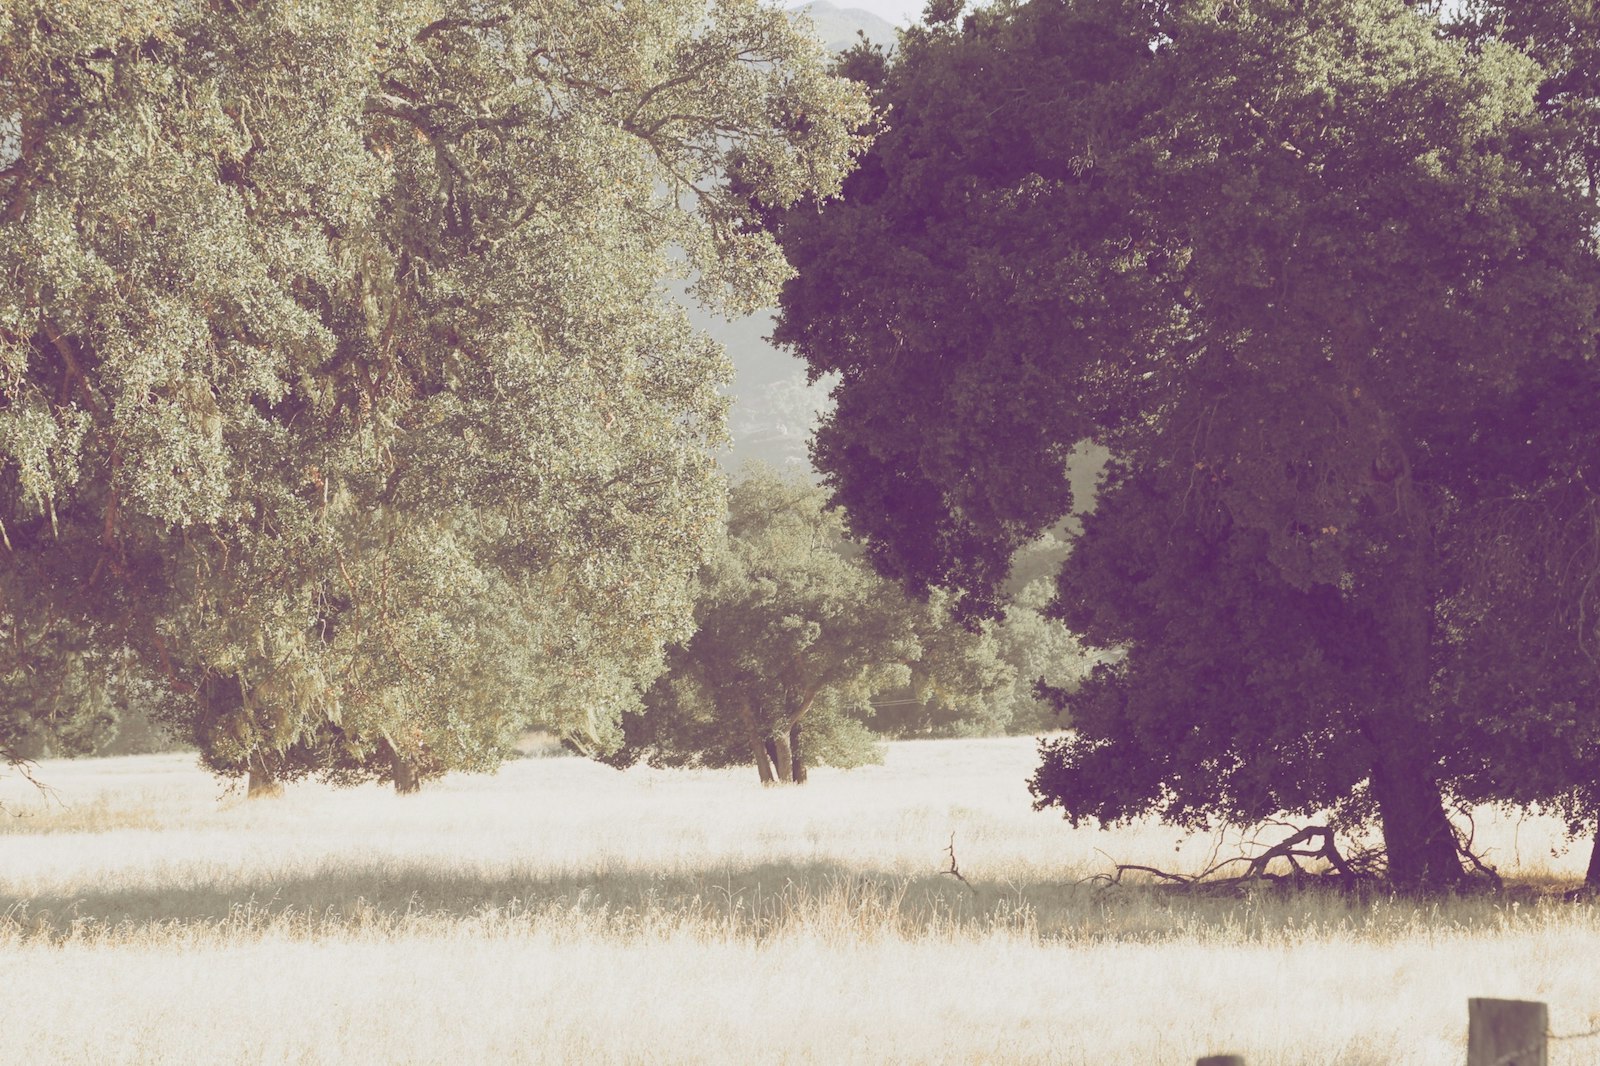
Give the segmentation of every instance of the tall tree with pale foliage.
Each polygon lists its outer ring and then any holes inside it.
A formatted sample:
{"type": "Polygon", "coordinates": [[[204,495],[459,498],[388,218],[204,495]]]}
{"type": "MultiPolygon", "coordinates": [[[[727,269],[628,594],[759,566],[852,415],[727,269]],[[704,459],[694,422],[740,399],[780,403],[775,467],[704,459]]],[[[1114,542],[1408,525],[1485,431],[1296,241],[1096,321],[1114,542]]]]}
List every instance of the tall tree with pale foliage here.
{"type": "Polygon", "coordinates": [[[413,782],[419,772],[490,765],[529,719],[612,746],[620,713],[659,670],[664,643],[687,635],[695,573],[722,522],[723,490],[708,453],[723,436],[725,357],[664,295],[663,278],[692,271],[704,299],[737,312],[768,300],[788,270],[772,241],[749,222],[756,207],[833,194],[861,143],[862,93],[826,73],[822,49],[757,0],[391,2],[18,0],[0,14],[0,624],[56,626],[41,655],[130,648],[170,685],[167,713],[195,737],[213,769],[265,782],[312,771],[413,782]],[[737,196],[722,177],[736,152],[742,177],[737,196]]]}

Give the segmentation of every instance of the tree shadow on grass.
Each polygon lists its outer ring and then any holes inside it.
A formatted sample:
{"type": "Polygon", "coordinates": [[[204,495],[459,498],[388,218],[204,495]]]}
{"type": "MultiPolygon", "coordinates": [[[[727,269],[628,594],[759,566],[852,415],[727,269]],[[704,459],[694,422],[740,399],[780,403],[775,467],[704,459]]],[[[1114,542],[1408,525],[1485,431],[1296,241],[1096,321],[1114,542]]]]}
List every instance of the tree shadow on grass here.
{"type": "MultiPolygon", "coordinates": [[[[831,862],[731,864],[672,872],[546,871],[510,867],[485,871],[393,860],[343,863],[293,876],[233,878],[152,888],[141,886],[32,897],[0,892],[0,934],[54,940],[106,936],[121,940],[209,931],[223,936],[268,931],[311,937],[352,932],[426,933],[467,926],[493,931],[581,929],[588,935],[663,936],[677,931],[755,940],[794,931],[853,937],[1010,934],[1064,942],[1269,942],[1318,936],[1387,940],[1435,933],[1442,924],[1456,931],[1505,932],[1520,924],[1539,925],[1557,901],[1513,909],[1495,897],[1458,897],[1427,904],[1408,897],[1359,897],[1319,890],[1273,890],[1225,898],[1177,893],[1156,886],[962,881],[937,873],[907,876],[831,862]]],[[[1596,931],[1600,933],[1600,908],[1585,907],[1596,931]]]]}
{"type": "Polygon", "coordinates": [[[343,864],[302,875],[217,880],[152,888],[143,886],[30,897],[0,892],[0,930],[55,938],[116,931],[119,937],[200,927],[321,932],[392,927],[396,930],[467,921],[535,925],[548,922],[584,923],[622,933],[688,926],[762,938],[784,928],[830,925],[910,934],[948,926],[990,927],[1024,921],[1013,894],[979,891],[937,874],[909,878],[832,863],[769,863],[664,873],[624,873],[452,870],[428,863],[385,862],[343,864]]]}

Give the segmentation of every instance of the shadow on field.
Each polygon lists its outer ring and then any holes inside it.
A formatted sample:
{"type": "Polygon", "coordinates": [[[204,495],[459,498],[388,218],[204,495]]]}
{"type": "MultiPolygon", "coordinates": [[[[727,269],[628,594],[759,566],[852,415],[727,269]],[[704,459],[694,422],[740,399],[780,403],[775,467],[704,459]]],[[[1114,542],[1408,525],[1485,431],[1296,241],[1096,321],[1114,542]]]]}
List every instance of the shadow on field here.
{"type": "MultiPolygon", "coordinates": [[[[1523,905],[1505,896],[1454,897],[1431,901],[1383,895],[1354,896],[1326,890],[1270,888],[1224,897],[1180,893],[1142,885],[1105,886],[1089,883],[963,883],[938,873],[906,878],[833,863],[772,863],[676,872],[569,872],[450,869],[424,864],[344,864],[297,877],[121,889],[28,898],[0,893],[0,935],[63,940],[112,936],[120,940],[195,931],[229,935],[269,932],[313,936],[480,929],[497,935],[540,932],[629,937],[685,934],[746,940],[793,934],[856,939],[1001,934],[1067,942],[1119,941],[1278,942],[1333,935],[1386,939],[1510,929],[1548,920],[1551,911],[1572,906],[1550,897],[1523,905]]],[[[1596,927],[1600,932],[1600,909],[1584,904],[1596,927]]]]}
{"type": "Polygon", "coordinates": [[[614,931],[659,933],[679,927],[757,937],[804,927],[874,930],[909,936],[946,929],[1019,926],[1030,920],[1017,892],[994,888],[976,892],[951,878],[934,875],[912,878],[880,875],[834,863],[783,863],[672,873],[566,873],[452,870],[420,864],[343,865],[302,876],[82,892],[69,896],[24,897],[0,893],[0,930],[47,936],[69,936],[115,929],[120,937],[177,927],[280,928],[317,932],[411,926],[468,921],[538,925],[567,922],[614,931]]]}

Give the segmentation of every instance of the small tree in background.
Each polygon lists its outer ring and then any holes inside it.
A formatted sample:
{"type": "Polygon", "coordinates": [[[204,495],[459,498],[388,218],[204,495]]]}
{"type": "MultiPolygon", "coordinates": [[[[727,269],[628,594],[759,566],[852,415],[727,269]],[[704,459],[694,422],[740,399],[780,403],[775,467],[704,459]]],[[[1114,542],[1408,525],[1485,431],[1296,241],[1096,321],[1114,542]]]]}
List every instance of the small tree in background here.
{"type": "Polygon", "coordinates": [[[875,719],[874,697],[891,690],[910,690],[952,713],[1006,714],[1015,678],[989,635],[968,632],[950,622],[943,604],[913,602],[895,585],[877,576],[844,537],[840,516],[826,508],[826,493],[803,480],[786,478],[756,466],[731,489],[726,547],[703,572],[694,637],[670,652],[668,672],[648,694],[643,715],[625,719],[626,745],[613,761],[624,765],[640,759],[663,766],[754,764],[763,784],[804,782],[811,765],[854,766],[880,757],[870,725],[875,719]]]}
{"type": "Polygon", "coordinates": [[[1043,613],[1055,590],[1052,582],[1040,579],[1024,587],[1007,605],[999,622],[981,622],[975,631],[950,622],[950,596],[935,590],[917,627],[923,647],[922,657],[913,664],[910,685],[884,692],[874,700],[873,730],[894,737],[942,737],[1010,735],[1049,732],[1069,725],[1050,694],[1074,690],[1097,661],[1069,630],[1043,613]]]}

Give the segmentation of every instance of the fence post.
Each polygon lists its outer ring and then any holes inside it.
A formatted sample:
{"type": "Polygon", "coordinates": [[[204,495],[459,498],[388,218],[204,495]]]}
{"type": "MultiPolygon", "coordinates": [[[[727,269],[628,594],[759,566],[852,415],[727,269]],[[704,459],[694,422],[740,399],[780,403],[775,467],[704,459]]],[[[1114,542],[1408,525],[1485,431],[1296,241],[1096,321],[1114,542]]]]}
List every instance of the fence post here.
{"type": "Polygon", "coordinates": [[[1196,1066],[1245,1066],[1245,1061],[1242,1055],[1217,1055],[1203,1057],[1197,1060],[1196,1066]]]}
{"type": "Polygon", "coordinates": [[[1472,998],[1469,1002],[1469,1029],[1468,1066],[1548,1066],[1547,1042],[1548,1024],[1548,1008],[1544,1002],[1472,998]]]}

